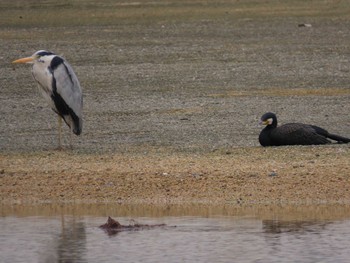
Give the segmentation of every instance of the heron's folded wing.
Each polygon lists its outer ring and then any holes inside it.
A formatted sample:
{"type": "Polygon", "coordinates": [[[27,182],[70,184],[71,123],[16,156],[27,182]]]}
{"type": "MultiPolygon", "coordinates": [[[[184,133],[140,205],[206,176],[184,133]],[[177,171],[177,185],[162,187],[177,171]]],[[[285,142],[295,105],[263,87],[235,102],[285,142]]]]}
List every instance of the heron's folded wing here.
{"type": "Polygon", "coordinates": [[[54,76],[56,83],[57,92],[78,117],[81,117],[82,113],[82,102],[83,104],[82,95],[82,90],[79,81],[72,68],[66,61],[62,62],[54,71],[54,76]]]}

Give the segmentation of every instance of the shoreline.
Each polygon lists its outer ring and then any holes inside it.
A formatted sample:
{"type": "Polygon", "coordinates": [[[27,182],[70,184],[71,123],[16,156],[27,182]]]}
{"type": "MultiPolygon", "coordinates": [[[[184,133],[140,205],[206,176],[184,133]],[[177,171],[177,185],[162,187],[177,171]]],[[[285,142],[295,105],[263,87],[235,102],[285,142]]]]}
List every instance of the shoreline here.
{"type": "Polygon", "coordinates": [[[299,205],[350,204],[349,149],[347,145],[266,148],[258,147],[243,147],[220,151],[195,154],[163,151],[135,151],[127,153],[101,154],[83,154],[66,151],[0,154],[1,172],[0,176],[1,204],[5,205],[18,204],[91,204],[170,205],[202,204],[207,205],[276,205],[280,206],[299,205]]]}

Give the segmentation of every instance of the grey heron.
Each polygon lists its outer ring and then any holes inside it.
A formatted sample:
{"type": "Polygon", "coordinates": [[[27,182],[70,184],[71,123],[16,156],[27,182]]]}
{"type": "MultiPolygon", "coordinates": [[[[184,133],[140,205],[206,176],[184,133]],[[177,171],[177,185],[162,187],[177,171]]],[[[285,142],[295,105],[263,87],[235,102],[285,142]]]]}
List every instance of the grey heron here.
{"type": "Polygon", "coordinates": [[[28,63],[32,64],[32,74],[44,98],[47,102],[54,112],[58,114],[58,122],[59,134],[58,138],[59,148],[61,148],[61,134],[62,118],[73,133],[77,135],[80,135],[82,131],[82,115],[83,99],[81,86],[77,77],[69,63],[63,58],[51,52],[43,50],[39,50],[31,56],[15,60],[11,63],[28,63]]]}

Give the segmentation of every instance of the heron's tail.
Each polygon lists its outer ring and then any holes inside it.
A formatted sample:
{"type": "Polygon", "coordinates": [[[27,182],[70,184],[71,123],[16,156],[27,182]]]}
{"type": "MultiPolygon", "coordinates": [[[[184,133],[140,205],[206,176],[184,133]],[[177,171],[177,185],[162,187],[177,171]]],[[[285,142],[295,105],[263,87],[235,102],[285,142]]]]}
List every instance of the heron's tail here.
{"type": "Polygon", "coordinates": [[[61,115],[61,116],[64,120],[66,124],[70,127],[71,130],[74,134],[79,135],[82,133],[82,118],[74,114],[69,114],[71,115],[61,115]]]}
{"type": "Polygon", "coordinates": [[[73,128],[72,130],[74,134],[79,135],[81,134],[82,130],[82,120],[80,117],[78,120],[74,122],[73,128]]]}

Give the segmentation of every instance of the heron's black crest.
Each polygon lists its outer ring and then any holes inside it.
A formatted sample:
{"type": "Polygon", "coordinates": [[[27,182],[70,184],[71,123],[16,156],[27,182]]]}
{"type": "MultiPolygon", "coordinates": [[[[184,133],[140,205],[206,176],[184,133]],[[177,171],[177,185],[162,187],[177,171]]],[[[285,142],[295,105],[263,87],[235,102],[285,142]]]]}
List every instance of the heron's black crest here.
{"type": "Polygon", "coordinates": [[[47,51],[41,51],[37,53],[38,56],[42,56],[55,55],[54,53],[47,51]]]}

